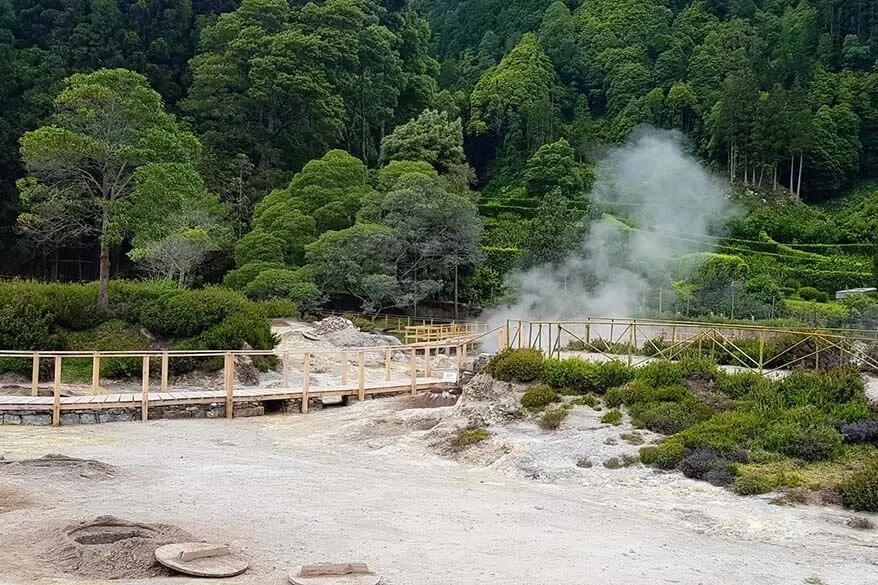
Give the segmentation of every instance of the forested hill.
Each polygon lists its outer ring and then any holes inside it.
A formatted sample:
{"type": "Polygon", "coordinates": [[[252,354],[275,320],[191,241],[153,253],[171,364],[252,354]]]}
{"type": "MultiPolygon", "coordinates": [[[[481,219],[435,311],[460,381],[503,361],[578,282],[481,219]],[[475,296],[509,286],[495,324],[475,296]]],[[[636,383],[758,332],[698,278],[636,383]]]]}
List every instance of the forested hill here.
{"type": "MultiPolygon", "coordinates": [[[[504,272],[559,260],[604,211],[588,203],[595,160],[609,145],[622,143],[640,126],[680,130],[698,159],[736,184],[765,192],[790,191],[805,202],[822,202],[878,178],[878,3],[873,0],[570,0],[328,0],[308,3],[280,0],[0,0],[0,234],[3,275],[93,279],[102,275],[170,277],[185,285],[221,281],[259,297],[293,295],[304,307],[336,291],[355,295],[369,308],[404,307],[425,299],[489,303],[503,292],[504,272]]],[[[794,210],[806,225],[789,228],[770,209],[715,235],[737,237],[750,251],[777,245],[856,245],[838,261],[832,248],[789,256],[808,270],[828,273],[823,290],[868,282],[873,220],[847,205],[840,210],[794,210]]],[[[777,284],[795,289],[809,271],[777,284]]],[[[873,209],[867,186],[857,205],[873,209]]]]}

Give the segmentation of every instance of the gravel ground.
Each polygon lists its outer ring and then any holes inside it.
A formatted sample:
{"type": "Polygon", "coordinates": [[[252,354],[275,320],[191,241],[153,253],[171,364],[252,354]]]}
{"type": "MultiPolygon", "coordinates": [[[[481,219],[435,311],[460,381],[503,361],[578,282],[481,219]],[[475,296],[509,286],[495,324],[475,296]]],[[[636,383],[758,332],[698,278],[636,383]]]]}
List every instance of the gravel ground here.
{"type": "MultiPolygon", "coordinates": [[[[99,460],[122,470],[116,479],[97,481],[87,478],[48,480],[30,476],[0,477],[0,489],[17,490],[26,507],[0,513],[0,583],[65,583],[63,578],[33,559],[32,550],[56,528],[109,513],[136,522],[163,522],[247,552],[252,562],[249,573],[223,582],[244,585],[283,583],[287,569],[307,561],[365,561],[384,575],[386,585],[535,585],[780,584],[878,585],[878,538],[875,531],[855,531],[844,525],[851,514],[833,507],[776,507],[763,498],[741,498],[719,488],[637,466],[615,470],[574,468],[575,442],[597,444],[623,428],[588,429],[597,425],[586,407],[579,407],[554,436],[522,421],[493,429],[499,442],[509,443],[506,456],[528,452],[539,461],[549,451],[566,453],[540,466],[564,471],[550,482],[522,479],[499,459],[485,467],[458,463],[428,448],[431,427],[454,415],[456,407],[400,411],[406,398],[378,400],[311,413],[230,420],[184,420],[46,428],[0,427],[0,452],[7,458],[31,458],[52,453],[99,460]]],[[[190,581],[161,578],[124,582],[163,585],[190,581]]],[[[618,450],[637,448],[618,441],[618,450]]],[[[610,444],[595,459],[612,453],[610,444]]]]}

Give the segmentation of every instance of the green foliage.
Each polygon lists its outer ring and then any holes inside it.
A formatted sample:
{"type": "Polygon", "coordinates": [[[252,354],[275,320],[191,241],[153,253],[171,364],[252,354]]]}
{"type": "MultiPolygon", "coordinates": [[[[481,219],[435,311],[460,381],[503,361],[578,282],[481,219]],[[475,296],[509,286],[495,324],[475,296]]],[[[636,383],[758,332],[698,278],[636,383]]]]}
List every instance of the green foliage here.
{"type": "Polygon", "coordinates": [[[521,382],[525,383],[540,379],[543,374],[545,361],[542,352],[536,349],[525,348],[519,349],[508,348],[499,352],[490,359],[484,371],[499,380],[521,382]]]}
{"type": "Polygon", "coordinates": [[[476,444],[490,438],[490,433],[484,427],[477,427],[475,428],[462,428],[458,430],[453,442],[455,447],[460,448],[465,448],[476,444]]]}
{"type": "Polygon", "coordinates": [[[733,399],[740,399],[752,393],[757,386],[768,383],[765,377],[759,373],[747,371],[739,372],[723,372],[717,375],[716,379],[715,390],[733,399]]]}
{"type": "Polygon", "coordinates": [[[546,409],[541,415],[538,421],[539,427],[545,430],[557,430],[563,421],[569,414],[569,410],[563,407],[546,409]]]}
{"type": "Polygon", "coordinates": [[[635,377],[650,386],[657,387],[664,387],[677,385],[682,383],[683,379],[683,372],[679,364],[675,362],[663,360],[648,363],[635,370],[635,377]]]}
{"type": "Polygon", "coordinates": [[[679,402],[642,402],[631,405],[629,411],[632,421],[638,427],[643,427],[655,432],[668,435],[674,434],[696,425],[709,419],[715,414],[711,407],[694,400],[687,400],[679,402]]]}
{"type": "Polygon", "coordinates": [[[160,297],[153,302],[141,307],[138,313],[138,321],[154,335],[166,337],[192,337],[220,324],[225,318],[240,310],[246,301],[244,297],[238,293],[219,288],[206,288],[198,291],[182,291],[160,297]]]}
{"type": "Polygon", "coordinates": [[[777,452],[787,456],[808,461],[815,461],[831,459],[841,454],[843,443],[842,435],[827,423],[825,417],[816,416],[807,409],[795,409],[787,412],[781,419],[770,424],[761,434],[760,444],[765,450],[777,452]]]}
{"type": "Polygon", "coordinates": [[[620,425],[622,421],[622,414],[620,410],[616,409],[611,409],[604,414],[600,419],[601,423],[610,424],[616,426],[620,425]]]}
{"type": "MultiPolygon", "coordinates": [[[[149,349],[149,341],[134,328],[119,320],[109,320],[90,331],[74,332],[65,336],[65,349],[79,351],[131,351],[149,349]]],[[[138,358],[103,358],[100,364],[101,377],[119,378],[140,376],[142,372],[142,360],[138,358]]],[[[91,379],[92,367],[92,359],[73,358],[65,361],[62,371],[66,377],[84,381],[91,379]]]]}
{"type": "Polygon", "coordinates": [[[661,402],[680,402],[691,400],[692,396],[686,388],[680,385],[662,387],[656,388],[638,380],[626,386],[612,389],[608,391],[605,397],[605,404],[609,407],[613,408],[624,405],[631,406],[637,404],[661,402]]]}
{"type": "Polygon", "coordinates": [[[640,448],[640,458],[641,462],[647,465],[653,465],[661,469],[673,469],[682,461],[685,451],[685,446],[678,438],[672,437],[655,446],[648,446],[640,448]]]}
{"type": "Polygon", "coordinates": [[[557,393],[551,388],[544,386],[537,386],[527,390],[521,398],[521,402],[522,406],[529,410],[535,411],[543,409],[557,399],[557,393]]]}
{"type": "Polygon", "coordinates": [[[383,139],[381,143],[381,161],[386,164],[392,161],[421,161],[429,163],[440,173],[445,173],[454,168],[467,164],[463,148],[463,132],[461,119],[451,120],[447,112],[439,112],[427,109],[416,118],[397,127],[394,132],[383,139]]]}
{"type": "Polygon", "coordinates": [[[754,475],[737,476],[734,480],[733,489],[738,495],[758,495],[771,492],[778,486],[775,480],[769,477],[754,475]]]}
{"type": "Polygon", "coordinates": [[[803,300],[810,301],[815,301],[819,297],[820,293],[816,288],[812,287],[803,287],[798,289],[798,294],[803,300]]]}
{"type": "Polygon", "coordinates": [[[843,505],[848,508],[859,511],[878,512],[878,460],[874,459],[869,462],[860,470],[854,473],[846,480],[839,485],[843,505]]]}
{"type": "Polygon", "coordinates": [[[285,269],[287,265],[277,262],[251,261],[236,269],[227,272],[223,280],[224,285],[232,289],[240,291],[244,291],[250,283],[254,280],[264,271],[271,269],[285,269]]]}
{"type": "Polygon", "coordinates": [[[242,237],[236,244],[234,248],[236,264],[239,268],[255,262],[278,264],[284,263],[284,242],[273,234],[260,230],[254,230],[242,237]]]}

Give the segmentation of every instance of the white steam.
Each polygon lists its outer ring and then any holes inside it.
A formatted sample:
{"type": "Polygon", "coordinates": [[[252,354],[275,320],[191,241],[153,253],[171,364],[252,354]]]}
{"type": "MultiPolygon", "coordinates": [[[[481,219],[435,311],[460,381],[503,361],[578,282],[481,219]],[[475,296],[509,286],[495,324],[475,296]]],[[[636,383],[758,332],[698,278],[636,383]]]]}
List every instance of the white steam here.
{"type": "Polygon", "coordinates": [[[689,253],[709,250],[704,243],[711,220],[730,215],[732,211],[727,181],[709,174],[695,159],[684,152],[681,134],[651,129],[639,132],[625,145],[610,152],[597,166],[595,187],[590,195],[591,202],[625,218],[638,227],[632,231],[610,217],[592,222],[581,247],[559,266],[542,266],[510,276],[520,289],[516,305],[490,311],[487,318],[492,328],[510,319],[535,320],[580,320],[586,317],[626,317],[634,315],[650,285],[646,275],[652,273],[660,278],[668,259],[689,253]]]}

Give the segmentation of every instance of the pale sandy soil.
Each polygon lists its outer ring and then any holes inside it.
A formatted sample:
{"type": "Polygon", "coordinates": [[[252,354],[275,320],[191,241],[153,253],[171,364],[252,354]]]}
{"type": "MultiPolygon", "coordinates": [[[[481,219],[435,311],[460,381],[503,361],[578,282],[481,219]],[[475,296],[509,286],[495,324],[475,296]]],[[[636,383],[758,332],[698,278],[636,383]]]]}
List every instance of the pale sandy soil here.
{"type": "MultiPolygon", "coordinates": [[[[0,513],[0,584],[67,583],[62,576],[33,560],[34,544],[49,530],[107,513],[134,521],[172,523],[197,536],[229,544],[252,558],[251,571],[223,582],[242,585],[283,583],[286,570],[303,562],[364,560],[383,574],[387,585],[719,585],[878,584],[878,532],[852,530],[844,524],[851,514],[835,507],[776,507],[763,498],[741,498],[719,488],[637,466],[618,470],[575,468],[579,445],[598,460],[606,454],[593,446],[620,429],[599,428],[586,406],[578,408],[557,434],[538,441],[541,431],[526,421],[493,429],[499,441],[509,441],[509,455],[486,467],[461,464],[436,454],[428,445],[432,426],[454,408],[399,411],[404,398],[371,401],[312,413],[231,420],[185,420],[61,427],[0,427],[0,454],[11,459],[54,453],[99,460],[121,468],[117,477],[101,479],[0,476],[0,487],[17,492],[25,508],[0,513]],[[553,458],[541,468],[560,470],[547,482],[521,478],[521,466],[508,462],[517,455],[536,456],[554,441],[553,458]]],[[[129,583],[175,584],[210,581],[168,578],[129,583]]]]}

